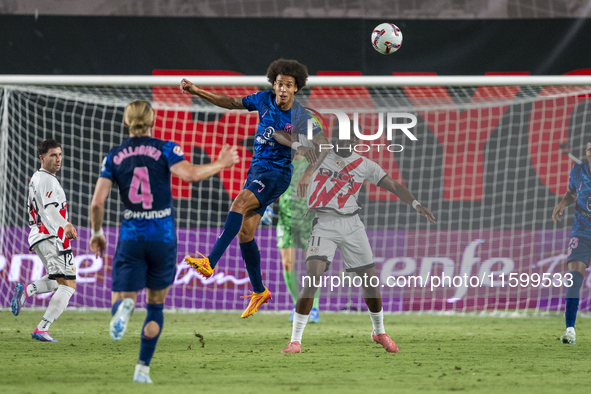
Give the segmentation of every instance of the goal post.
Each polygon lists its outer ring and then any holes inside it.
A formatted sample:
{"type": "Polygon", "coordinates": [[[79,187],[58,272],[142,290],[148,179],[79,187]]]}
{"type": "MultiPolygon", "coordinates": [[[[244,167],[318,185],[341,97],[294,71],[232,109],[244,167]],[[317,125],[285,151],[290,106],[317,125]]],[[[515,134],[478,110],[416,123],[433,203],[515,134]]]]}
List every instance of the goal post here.
{"type": "MultiPolygon", "coordinates": [[[[295,95],[299,102],[323,115],[330,139],[338,137],[338,111],[361,125],[364,135],[374,138],[360,141],[355,151],[379,164],[394,180],[408,188],[422,204],[432,209],[438,223],[430,225],[411,208],[380,188],[366,182],[359,197],[360,213],[371,243],[385,311],[529,311],[559,313],[564,308],[566,257],[575,207],[568,207],[562,222],[554,224],[550,214],[566,190],[569,173],[576,158],[584,159],[584,146],[591,124],[591,76],[310,76],[307,86],[295,95]],[[415,141],[402,129],[415,118],[416,124],[407,127],[415,141]]],[[[0,75],[0,308],[9,309],[15,281],[31,282],[44,274],[41,262],[29,249],[26,204],[27,182],[39,165],[35,150],[41,139],[54,138],[61,142],[65,160],[57,175],[68,197],[70,218],[80,236],[73,244],[79,286],[69,305],[79,308],[109,308],[112,263],[123,209],[115,189],[107,201],[104,227],[108,245],[105,259],[96,259],[88,248],[90,235],[89,206],[103,157],[127,136],[122,114],[127,103],[140,98],[152,102],[156,115],[153,136],[177,142],[193,164],[207,163],[215,158],[225,143],[238,146],[242,162],[210,179],[191,185],[173,177],[173,192],[179,245],[177,275],[166,308],[181,310],[238,310],[246,306],[241,298],[251,288],[237,242],[233,242],[219,263],[215,277],[205,280],[183,264],[183,257],[197,250],[206,253],[212,249],[232,202],[241,189],[250,163],[258,116],[256,112],[224,110],[193,96],[179,93],[180,76],[50,76],[0,75]]],[[[276,246],[275,225],[261,225],[257,231],[264,280],[275,300],[262,308],[271,311],[291,310],[292,302],[283,282],[280,254],[276,246]]],[[[265,76],[190,76],[186,77],[201,87],[238,97],[271,88],[265,76]]],[[[363,293],[357,284],[343,285],[321,290],[321,310],[364,309],[363,293]]],[[[338,252],[326,275],[336,284],[337,277],[345,282],[343,259],[338,252]]],[[[581,311],[588,311],[591,280],[586,278],[581,291],[581,311]]],[[[299,277],[305,274],[304,255],[299,251],[293,268],[299,277]]],[[[28,301],[26,307],[46,307],[47,294],[28,301]]]]}

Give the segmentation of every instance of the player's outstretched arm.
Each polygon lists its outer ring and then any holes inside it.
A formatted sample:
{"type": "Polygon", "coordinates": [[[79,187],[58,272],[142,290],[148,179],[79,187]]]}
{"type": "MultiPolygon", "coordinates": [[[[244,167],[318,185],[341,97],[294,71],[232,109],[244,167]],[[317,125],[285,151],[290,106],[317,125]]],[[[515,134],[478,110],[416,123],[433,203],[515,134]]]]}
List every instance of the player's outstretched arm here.
{"type": "Polygon", "coordinates": [[[298,197],[303,198],[306,196],[308,186],[310,182],[311,176],[329,154],[330,150],[321,151],[318,155],[316,151],[318,146],[328,145],[328,140],[323,131],[316,133],[313,137],[312,141],[315,145],[315,147],[306,147],[294,140],[298,135],[294,133],[290,134],[283,130],[274,131],[273,138],[282,145],[293,147],[295,142],[296,151],[307,159],[309,164],[308,166],[298,181],[297,192],[298,197]]]}
{"type": "Polygon", "coordinates": [[[316,163],[317,159],[316,153],[314,148],[310,147],[306,147],[301,144],[295,140],[297,134],[293,133],[291,134],[286,132],[285,130],[276,130],[273,134],[273,138],[282,145],[294,148],[299,154],[303,156],[307,159],[309,163],[316,163]]]}
{"type": "Polygon", "coordinates": [[[90,208],[92,237],[90,243],[90,248],[96,257],[102,257],[106,246],[106,241],[103,232],[102,227],[104,215],[104,204],[112,187],[112,181],[109,179],[101,177],[97,181],[90,208]]]}
{"type": "Polygon", "coordinates": [[[180,89],[182,93],[186,92],[200,97],[205,99],[215,105],[223,108],[230,109],[245,109],[242,103],[242,98],[237,98],[211,92],[199,88],[187,79],[183,79],[180,84],[180,89]]]}
{"type": "Polygon", "coordinates": [[[205,179],[215,174],[224,169],[232,166],[240,161],[236,146],[224,145],[219,155],[217,160],[211,163],[202,165],[193,165],[185,160],[175,164],[170,167],[171,172],[188,182],[197,182],[205,179]]]}
{"type": "MultiPolygon", "coordinates": [[[[298,182],[297,189],[297,195],[301,198],[305,198],[312,174],[317,170],[326,158],[330,152],[330,149],[325,149],[320,151],[315,163],[309,162],[308,166],[300,178],[298,182]]],[[[329,144],[328,139],[325,134],[323,130],[314,135],[312,141],[315,145],[315,147],[325,146],[329,144]]]]}
{"type": "Polygon", "coordinates": [[[555,207],[552,214],[552,218],[555,224],[556,223],[561,220],[561,216],[563,215],[565,208],[571,204],[576,201],[576,190],[567,190],[559,204],[555,207]]]}
{"type": "MultiPolygon", "coordinates": [[[[379,182],[377,186],[389,191],[395,195],[400,199],[408,204],[412,206],[416,199],[408,189],[394,180],[389,176],[387,176],[379,182]]],[[[432,212],[428,208],[423,206],[419,204],[415,208],[420,215],[425,217],[430,223],[435,223],[435,218],[432,212]]]]}

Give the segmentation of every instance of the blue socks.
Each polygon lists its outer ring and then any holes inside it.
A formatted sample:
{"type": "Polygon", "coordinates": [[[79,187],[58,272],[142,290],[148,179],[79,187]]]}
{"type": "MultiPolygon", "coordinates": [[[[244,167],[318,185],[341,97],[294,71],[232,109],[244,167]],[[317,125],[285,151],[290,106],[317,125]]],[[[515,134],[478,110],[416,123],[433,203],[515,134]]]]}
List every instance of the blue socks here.
{"type": "Polygon", "coordinates": [[[566,295],[566,304],[565,315],[566,327],[574,327],[579,303],[579,297],[580,289],[582,285],[584,277],[580,272],[576,271],[571,271],[573,285],[568,288],[566,295]]]}
{"type": "Polygon", "coordinates": [[[221,234],[215,244],[210,255],[208,256],[210,265],[214,269],[219,260],[229,245],[238,233],[242,225],[243,215],[235,212],[230,211],[228,215],[221,234]]]}
{"type": "Polygon", "coordinates": [[[252,241],[244,243],[240,243],[240,246],[242,254],[251,283],[253,287],[253,291],[256,293],[261,293],[265,291],[265,288],[263,284],[260,266],[260,253],[257,245],[254,239],[252,241]]]}
{"type": "Polygon", "coordinates": [[[147,312],[147,316],[142,329],[140,352],[138,364],[149,366],[155,350],[157,342],[162,331],[163,323],[163,310],[164,304],[146,304],[147,312]],[[159,332],[155,337],[149,338],[144,335],[144,328],[151,320],[158,324],[159,328],[159,332]]]}
{"type": "Polygon", "coordinates": [[[119,300],[114,303],[113,303],[111,312],[112,316],[116,313],[119,306],[123,300],[119,300]]]}
{"type": "MultiPolygon", "coordinates": [[[[147,315],[142,329],[140,351],[138,364],[149,366],[150,363],[156,348],[157,343],[163,326],[163,310],[164,304],[146,304],[147,311],[147,315]],[[154,337],[151,338],[144,335],[145,326],[152,321],[159,325],[159,329],[158,334],[154,337]]],[[[123,300],[118,300],[113,304],[111,313],[114,315],[123,300]]]]}
{"type": "MultiPolygon", "coordinates": [[[[208,255],[210,266],[214,268],[229,245],[238,233],[242,225],[243,215],[235,212],[230,211],[228,215],[222,232],[215,244],[209,257],[208,255]]],[[[240,243],[241,252],[246,265],[246,267],[254,292],[261,293],[266,290],[263,284],[260,266],[260,252],[254,239],[252,241],[244,243],[240,243]]]]}

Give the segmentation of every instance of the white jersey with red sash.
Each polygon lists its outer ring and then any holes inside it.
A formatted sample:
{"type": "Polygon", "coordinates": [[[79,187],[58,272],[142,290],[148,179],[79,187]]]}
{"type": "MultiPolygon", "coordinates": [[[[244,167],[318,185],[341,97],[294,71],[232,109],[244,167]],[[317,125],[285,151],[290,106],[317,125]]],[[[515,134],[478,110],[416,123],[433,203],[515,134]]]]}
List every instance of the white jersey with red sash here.
{"type": "Polygon", "coordinates": [[[31,251],[34,245],[46,239],[55,237],[59,239],[58,245],[61,250],[71,250],[70,240],[66,238],[64,229],[58,226],[58,224],[51,221],[46,212],[46,208],[50,205],[56,206],[64,220],[68,220],[67,201],[65,193],[56,176],[43,169],[41,169],[34,173],[29,182],[29,188],[28,203],[30,234],[28,239],[31,251]]]}
{"type": "Polygon", "coordinates": [[[340,215],[349,216],[358,213],[360,209],[357,199],[364,180],[377,185],[387,174],[378,164],[356,153],[352,153],[349,157],[344,158],[331,151],[316,172],[312,175],[310,184],[307,192],[308,210],[318,213],[325,212],[331,212],[340,215]]]}

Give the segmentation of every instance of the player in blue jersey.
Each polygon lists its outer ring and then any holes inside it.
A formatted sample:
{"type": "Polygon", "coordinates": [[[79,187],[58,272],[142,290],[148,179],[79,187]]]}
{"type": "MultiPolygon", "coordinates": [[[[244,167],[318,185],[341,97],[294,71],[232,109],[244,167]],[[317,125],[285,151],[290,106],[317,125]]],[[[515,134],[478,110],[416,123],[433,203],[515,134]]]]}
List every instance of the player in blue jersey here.
{"type": "MultiPolygon", "coordinates": [[[[206,277],[210,277],[222,255],[232,240],[238,235],[241,251],[254,292],[243,298],[250,298],[250,302],[241,317],[245,318],[255,313],[259,306],[271,299],[271,293],[263,284],[260,267],[260,253],[254,238],[255,231],[266,208],[285,192],[290,183],[291,170],[292,149],[305,156],[312,165],[316,163],[315,148],[307,147],[296,141],[288,146],[280,144],[274,137],[275,133],[284,131],[293,137],[306,134],[309,116],[308,111],[295,100],[294,95],[306,85],[308,74],[305,66],[294,60],[279,59],[271,63],[267,71],[267,79],[274,87],[270,90],[257,93],[241,98],[236,98],[206,91],[197,87],[188,80],[183,79],[180,87],[182,92],[187,92],[205,99],[217,106],[228,109],[246,109],[250,111],[258,110],[259,120],[254,142],[254,155],[244,187],[233,203],[220,235],[208,257],[195,258],[187,257],[186,262],[206,277]]],[[[327,139],[318,126],[313,128],[313,141],[317,143],[327,143],[327,139]]],[[[309,176],[300,178],[300,186],[308,182],[313,171],[309,171],[309,176]]]]}
{"type": "Polygon", "coordinates": [[[122,338],[137,299],[138,291],[147,287],[147,314],[142,331],[140,353],[133,381],[151,383],[149,367],[163,324],[163,307],[169,288],[173,283],[176,271],[177,243],[171,185],[171,173],[188,182],[197,182],[239,162],[237,147],[224,146],[217,161],[203,165],[191,165],[185,158],[181,147],[175,143],[151,137],[155,112],[147,101],[137,100],[128,105],[125,111],[125,125],[129,127],[130,137],[111,150],[104,160],[91,204],[92,238],[90,248],[98,255],[102,255],[106,245],[102,229],[105,201],[114,183],[118,185],[120,196],[125,208],[119,239],[113,260],[112,307],[112,318],[110,326],[110,335],[115,341],[122,338]]]}
{"type": "Polygon", "coordinates": [[[554,222],[561,221],[560,217],[564,212],[565,208],[576,201],[575,216],[567,253],[567,265],[572,276],[571,281],[567,280],[566,307],[565,311],[566,331],[561,338],[561,342],[567,344],[576,344],[575,322],[579,303],[579,295],[586,270],[589,266],[591,255],[591,137],[586,142],[586,160],[579,164],[575,164],[570,173],[568,189],[560,202],[554,209],[552,215],[554,222]]]}

